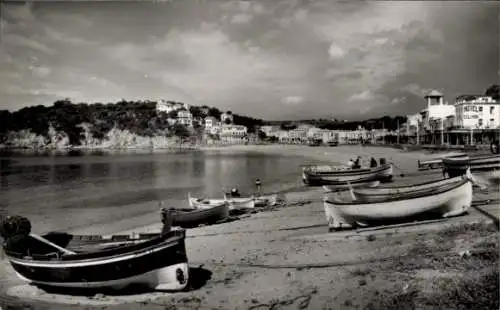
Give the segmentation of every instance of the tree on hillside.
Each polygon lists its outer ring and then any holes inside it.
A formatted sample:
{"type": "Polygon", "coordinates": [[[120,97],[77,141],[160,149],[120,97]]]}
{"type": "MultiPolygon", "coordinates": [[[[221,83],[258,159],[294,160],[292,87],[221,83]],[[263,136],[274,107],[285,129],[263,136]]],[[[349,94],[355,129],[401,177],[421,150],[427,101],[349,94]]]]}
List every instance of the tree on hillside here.
{"type": "Polygon", "coordinates": [[[174,119],[178,117],[178,111],[176,110],[172,110],[174,111],[171,111],[168,113],[167,114],[168,117],[174,119]]]}
{"type": "Polygon", "coordinates": [[[190,135],[190,133],[188,129],[182,124],[177,123],[173,125],[171,130],[172,134],[178,137],[182,140],[189,137],[190,135]]]}
{"type": "Polygon", "coordinates": [[[200,118],[204,117],[204,115],[201,108],[197,106],[190,106],[189,110],[193,117],[194,118],[200,118]]]}
{"type": "Polygon", "coordinates": [[[225,124],[227,125],[231,124],[231,120],[228,118],[227,117],[224,121],[225,124]]]}
{"type": "Polygon", "coordinates": [[[258,132],[258,138],[261,140],[265,140],[267,137],[266,133],[260,130],[258,132]]]}
{"type": "Polygon", "coordinates": [[[485,95],[493,97],[493,99],[498,100],[500,100],[500,85],[496,84],[494,84],[492,85],[486,89],[485,94],[485,95]]]}
{"type": "Polygon", "coordinates": [[[222,114],[220,110],[214,107],[210,107],[212,108],[209,108],[208,115],[209,116],[213,117],[219,120],[220,120],[220,118],[221,114],[222,114]]]}

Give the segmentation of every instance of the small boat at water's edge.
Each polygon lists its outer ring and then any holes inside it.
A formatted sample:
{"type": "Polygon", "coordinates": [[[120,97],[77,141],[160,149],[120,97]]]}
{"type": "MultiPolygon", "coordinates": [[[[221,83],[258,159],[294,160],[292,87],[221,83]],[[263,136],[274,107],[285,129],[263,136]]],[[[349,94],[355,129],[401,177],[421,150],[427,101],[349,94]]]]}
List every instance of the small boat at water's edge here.
{"type": "Polygon", "coordinates": [[[315,171],[307,167],[303,167],[302,176],[304,183],[311,186],[332,185],[340,185],[348,182],[352,183],[359,182],[377,181],[386,182],[392,180],[393,174],[393,168],[392,164],[386,164],[373,168],[349,169],[334,171],[315,171]]]}
{"type": "Polygon", "coordinates": [[[230,195],[224,194],[223,198],[216,199],[212,198],[198,198],[192,197],[190,193],[188,193],[188,203],[191,208],[198,209],[204,209],[209,208],[222,202],[229,202],[229,210],[238,209],[251,209],[256,207],[273,206],[280,203],[284,200],[283,194],[273,194],[273,195],[254,197],[256,196],[244,197],[231,197],[230,195]]]}
{"type": "MultiPolygon", "coordinates": [[[[3,221],[1,232],[4,239],[3,249],[6,257],[21,280],[43,287],[78,288],[107,288],[120,289],[132,284],[140,284],[155,290],[181,290],[185,288],[189,277],[188,262],[185,246],[185,230],[175,230],[165,231],[155,237],[143,241],[107,246],[95,251],[72,251],[65,248],[69,242],[69,238],[54,238],[50,240],[30,233],[31,229],[31,223],[28,228],[20,231],[16,228],[17,223],[8,223],[13,217],[8,217],[3,221]]],[[[16,218],[29,223],[27,219],[20,217],[16,218]]]]}
{"type": "Polygon", "coordinates": [[[390,199],[375,202],[365,201],[358,201],[346,195],[341,196],[339,193],[333,193],[325,196],[324,203],[325,215],[328,221],[330,229],[347,228],[358,226],[367,226],[374,222],[378,223],[386,221],[399,221],[420,215],[431,214],[437,214],[444,218],[460,215],[464,213],[470,208],[472,201],[472,183],[470,179],[464,179],[451,185],[438,187],[435,191],[431,192],[395,196],[390,199]]]}

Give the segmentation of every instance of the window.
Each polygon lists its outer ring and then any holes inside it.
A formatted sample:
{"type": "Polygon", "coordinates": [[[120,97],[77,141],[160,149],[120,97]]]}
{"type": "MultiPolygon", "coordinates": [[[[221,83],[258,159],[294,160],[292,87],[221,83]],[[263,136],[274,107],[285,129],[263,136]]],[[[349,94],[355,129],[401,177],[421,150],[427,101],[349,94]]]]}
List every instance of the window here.
{"type": "Polygon", "coordinates": [[[479,119],[478,121],[478,125],[481,126],[483,125],[483,119],[479,119]]]}
{"type": "Polygon", "coordinates": [[[493,114],[494,110],[494,106],[490,106],[490,114],[493,114]]]}
{"type": "Polygon", "coordinates": [[[482,112],[483,110],[483,106],[479,106],[479,112],[482,112]]]}

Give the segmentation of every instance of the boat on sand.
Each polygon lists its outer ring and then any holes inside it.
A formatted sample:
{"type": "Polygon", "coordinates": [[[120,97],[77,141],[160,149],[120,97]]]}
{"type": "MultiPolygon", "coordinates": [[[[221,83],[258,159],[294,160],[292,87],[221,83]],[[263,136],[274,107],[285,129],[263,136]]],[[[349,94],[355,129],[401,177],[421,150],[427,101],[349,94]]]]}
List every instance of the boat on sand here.
{"type": "Polygon", "coordinates": [[[226,201],[220,201],[222,202],[214,203],[210,204],[210,207],[205,208],[193,209],[163,209],[162,216],[167,216],[167,211],[171,211],[168,216],[172,216],[172,226],[178,226],[184,228],[191,228],[196,227],[200,225],[204,225],[213,224],[227,220],[229,216],[229,203],[226,201]]]}
{"type": "Polygon", "coordinates": [[[339,185],[349,183],[353,183],[373,181],[388,182],[392,180],[393,174],[393,164],[385,164],[380,166],[372,168],[350,169],[350,168],[334,170],[334,169],[329,171],[325,169],[320,170],[309,167],[303,167],[302,178],[304,183],[311,186],[334,185],[339,185]]]}
{"type": "Polygon", "coordinates": [[[433,191],[410,193],[395,196],[377,201],[358,201],[352,192],[334,193],[325,195],[324,202],[325,215],[330,229],[349,228],[360,226],[366,226],[376,223],[380,223],[406,220],[427,214],[446,218],[463,214],[470,208],[472,201],[472,182],[470,178],[466,178],[445,186],[439,186],[433,191]]]}
{"type": "Polygon", "coordinates": [[[388,200],[392,197],[403,195],[420,193],[423,194],[430,191],[434,191],[438,188],[452,184],[455,184],[465,178],[470,178],[475,186],[476,182],[469,169],[465,175],[452,178],[449,178],[414,184],[398,186],[366,188],[353,188],[352,190],[356,200],[363,201],[375,201],[388,200]]]}
{"type": "Polygon", "coordinates": [[[66,248],[71,238],[61,238],[60,234],[49,234],[45,236],[39,236],[31,233],[31,224],[28,219],[17,216],[9,216],[2,223],[1,235],[5,241],[3,247],[5,255],[20,279],[43,288],[116,289],[121,289],[132,284],[141,285],[153,290],[181,290],[186,287],[189,276],[188,262],[185,246],[185,230],[180,229],[176,230],[165,229],[162,233],[148,239],[124,242],[109,243],[97,249],[75,251],[66,248]]]}
{"type": "Polygon", "coordinates": [[[443,158],[463,158],[467,157],[467,154],[463,153],[458,153],[460,154],[451,154],[445,155],[439,158],[435,158],[421,161],[422,160],[417,160],[418,169],[420,170],[437,169],[442,168],[443,164],[443,158]]]}
{"type": "Polygon", "coordinates": [[[348,190],[351,188],[375,188],[379,186],[380,182],[381,181],[374,181],[370,180],[366,181],[361,180],[356,182],[350,183],[345,182],[337,184],[338,185],[324,185],[322,186],[325,192],[325,193],[341,191],[348,190]]]}
{"type": "Polygon", "coordinates": [[[188,194],[188,202],[190,207],[196,209],[204,209],[209,208],[222,202],[227,202],[229,205],[229,210],[238,209],[252,209],[256,207],[274,206],[275,205],[282,202],[283,198],[283,195],[277,194],[256,197],[253,195],[249,197],[233,197],[224,193],[223,198],[200,198],[192,197],[190,192],[188,194]]]}
{"type": "Polygon", "coordinates": [[[500,155],[496,154],[491,155],[469,156],[459,158],[443,158],[443,173],[447,173],[451,177],[464,174],[468,166],[472,172],[481,171],[485,171],[496,170],[500,169],[500,155]]]}

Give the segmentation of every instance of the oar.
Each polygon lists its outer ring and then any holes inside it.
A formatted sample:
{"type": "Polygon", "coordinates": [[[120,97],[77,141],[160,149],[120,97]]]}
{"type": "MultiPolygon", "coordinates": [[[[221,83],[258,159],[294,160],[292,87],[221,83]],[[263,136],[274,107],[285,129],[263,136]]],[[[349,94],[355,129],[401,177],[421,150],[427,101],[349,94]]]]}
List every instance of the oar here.
{"type": "Polygon", "coordinates": [[[76,254],[75,252],[71,251],[59,246],[40,236],[32,233],[30,233],[30,237],[31,237],[54,248],[64,253],[65,254],[72,255],[76,254]]]}

